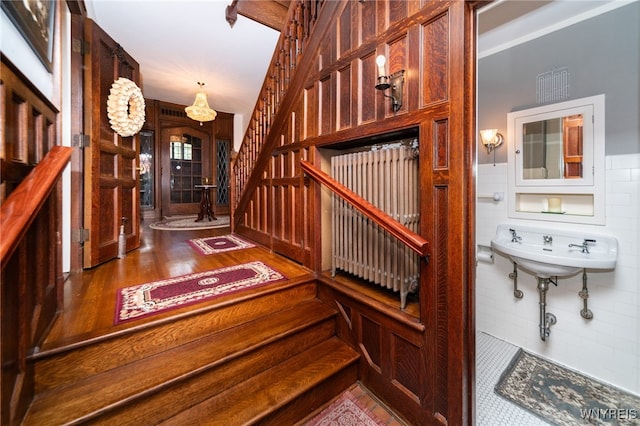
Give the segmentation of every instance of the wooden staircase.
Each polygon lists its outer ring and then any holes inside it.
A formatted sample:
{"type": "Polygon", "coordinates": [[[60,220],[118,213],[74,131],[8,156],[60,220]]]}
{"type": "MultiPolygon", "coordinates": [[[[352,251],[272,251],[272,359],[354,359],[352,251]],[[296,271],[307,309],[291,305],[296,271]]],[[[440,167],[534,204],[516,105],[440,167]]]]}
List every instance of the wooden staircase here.
{"type": "Polygon", "coordinates": [[[132,329],[86,343],[71,345],[35,355],[35,397],[24,420],[24,425],[97,424],[139,425],[156,424],[292,424],[304,418],[357,381],[357,352],[336,337],[336,311],[316,298],[316,283],[309,279],[258,293],[251,298],[158,324],[132,329]]]}

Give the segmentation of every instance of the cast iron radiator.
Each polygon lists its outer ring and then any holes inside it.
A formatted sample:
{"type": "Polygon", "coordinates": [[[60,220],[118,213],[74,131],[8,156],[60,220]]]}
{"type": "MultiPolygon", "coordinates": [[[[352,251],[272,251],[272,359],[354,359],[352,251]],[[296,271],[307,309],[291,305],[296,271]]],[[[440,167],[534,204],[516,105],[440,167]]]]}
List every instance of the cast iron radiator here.
{"type": "MultiPolygon", "coordinates": [[[[338,196],[333,196],[333,220],[332,274],[339,270],[348,273],[380,286],[400,293],[400,308],[405,309],[408,294],[418,289],[419,259],[417,254],[378,225],[374,223],[338,196]]],[[[404,144],[394,144],[381,147],[372,147],[367,151],[349,153],[332,157],[331,162],[331,171],[332,177],[365,199],[414,232],[419,233],[419,176],[417,147],[404,144]]]]}

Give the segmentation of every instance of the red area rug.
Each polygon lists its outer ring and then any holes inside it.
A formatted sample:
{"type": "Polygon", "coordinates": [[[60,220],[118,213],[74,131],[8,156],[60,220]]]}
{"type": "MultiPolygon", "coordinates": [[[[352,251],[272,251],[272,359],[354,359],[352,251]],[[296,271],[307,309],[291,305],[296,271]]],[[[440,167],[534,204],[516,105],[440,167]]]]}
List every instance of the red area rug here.
{"type": "Polygon", "coordinates": [[[375,414],[371,412],[362,405],[352,393],[347,390],[336,400],[319,414],[310,421],[304,424],[307,426],[383,426],[387,424],[379,419],[375,414]]]}
{"type": "Polygon", "coordinates": [[[230,251],[240,249],[254,247],[256,246],[236,236],[229,234],[230,235],[191,239],[187,242],[195,249],[203,255],[207,255],[230,251]]]}
{"type": "Polygon", "coordinates": [[[214,298],[286,279],[286,277],[259,261],[246,263],[199,273],[195,273],[159,281],[124,288],[119,290],[117,296],[115,324],[140,318],[214,298]]]}

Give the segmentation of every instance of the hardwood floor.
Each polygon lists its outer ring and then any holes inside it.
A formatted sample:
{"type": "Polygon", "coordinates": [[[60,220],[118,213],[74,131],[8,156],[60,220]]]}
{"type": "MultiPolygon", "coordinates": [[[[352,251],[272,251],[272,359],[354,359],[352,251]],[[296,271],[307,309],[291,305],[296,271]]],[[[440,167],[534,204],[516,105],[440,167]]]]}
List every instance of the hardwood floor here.
{"type": "Polygon", "coordinates": [[[148,225],[154,221],[143,222],[141,230],[141,247],[127,254],[125,258],[112,260],[92,269],[71,275],[65,284],[64,291],[64,310],[59,316],[40,351],[45,351],[110,334],[132,327],[142,327],[148,323],[161,320],[166,317],[193,310],[211,303],[222,303],[224,298],[217,299],[177,310],[114,326],[115,305],[117,290],[125,287],[196,272],[200,272],[259,259],[291,279],[300,278],[313,274],[310,270],[281,256],[275,254],[260,246],[208,256],[200,254],[189,245],[188,239],[229,234],[229,227],[214,229],[190,231],[168,231],[151,229],[148,225]]]}
{"type": "MultiPolygon", "coordinates": [[[[119,288],[191,273],[209,270],[255,260],[261,260],[288,277],[289,281],[262,287],[255,291],[264,291],[271,286],[285,286],[290,282],[303,281],[314,275],[309,269],[259,246],[212,255],[202,255],[188,243],[189,239],[229,234],[229,227],[209,230],[189,231],[162,231],[149,228],[150,221],[146,221],[141,230],[141,247],[127,254],[125,258],[112,260],[92,269],[71,275],[65,284],[64,301],[64,311],[61,313],[40,350],[40,355],[55,353],[65,348],[77,346],[83,342],[100,341],[101,337],[122,334],[123,330],[138,328],[142,330],[155,323],[196,311],[204,311],[215,305],[225,304],[224,297],[141,319],[114,325],[116,294],[119,288]]],[[[350,388],[362,404],[372,411],[387,425],[400,425],[404,424],[395,414],[356,383],[350,388]]],[[[387,295],[378,289],[365,286],[359,289],[372,298],[390,306],[397,306],[398,301],[396,295],[387,295]]],[[[336,281],[355,289],[360,286],[356,281],[351,282],[343,276],[337,276],[336,281]]],[[[412,315],[418,311],[412,302],[406,313],[412,315]]]]}
{"type": "MultiPolygon", "coordinates": [[[[224,298],[214,300],[118,325],[114,325],[116,294],[120,288],[197,272],[205,271],[259,259],[291,279],[308,277],[314,272],[261,246],[207,256],[199,253],[188,243],[188,239],[224,235],[230,232],[230,227],[202,230],[190,230],[170,231],[150,229],[149,224],[155,220],[141,221],[141,247],[128,253],[124,259],[115,259],[83,272],[71,274],[64,287],[64,309],[56,321],[40,350],[47,351],[134,327],[142,327],[146,324],[195,309],[208,304],[224,302],[224,298]]],[[[339,273],[334,280],[342,285],[350,287],[396,310],[399,304],[399,296],[375,286],[365,284],[339,273]]],[[[410,296],[404,314],[419,318],[417,297],[410,296]]]]}

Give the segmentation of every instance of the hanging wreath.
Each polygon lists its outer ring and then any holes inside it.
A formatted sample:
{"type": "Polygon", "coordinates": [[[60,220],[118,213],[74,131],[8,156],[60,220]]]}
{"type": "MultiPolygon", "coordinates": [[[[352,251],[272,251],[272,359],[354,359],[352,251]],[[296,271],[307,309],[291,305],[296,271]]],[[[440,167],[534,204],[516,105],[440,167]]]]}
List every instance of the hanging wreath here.
{"type": "Polygon", "coordinates": [[[133,136],[141,129],[145,121],[145,102],[141,91],[134,82],[126,78],[121,77],[112,84],[107,102],[107,112],[111,127],[116,133],[123,137],[133,136]]]}

